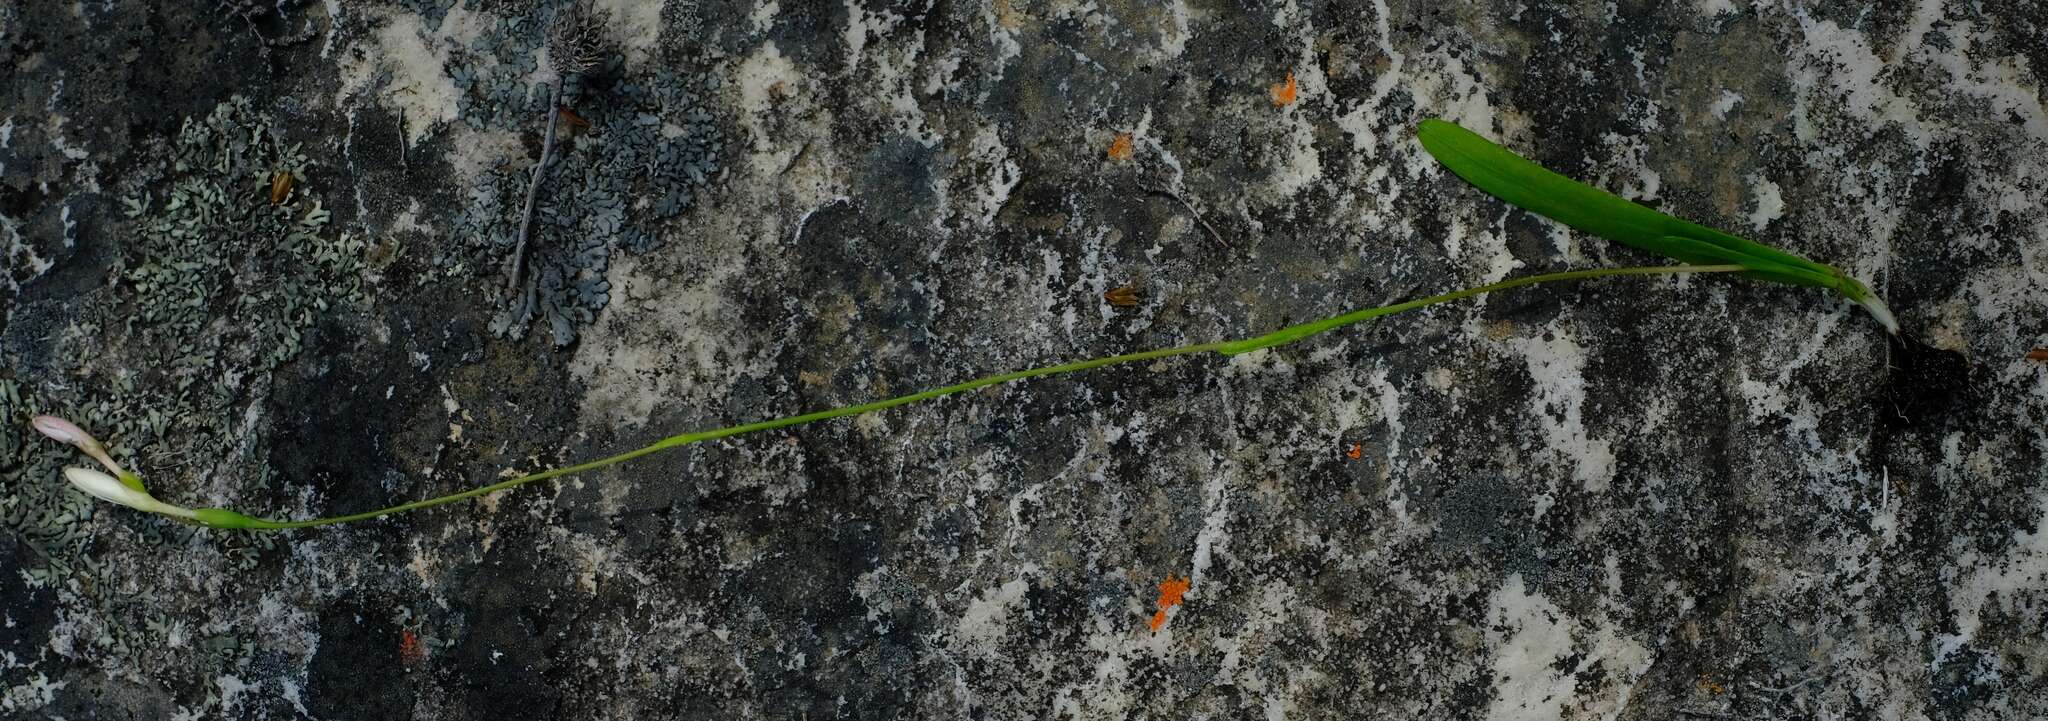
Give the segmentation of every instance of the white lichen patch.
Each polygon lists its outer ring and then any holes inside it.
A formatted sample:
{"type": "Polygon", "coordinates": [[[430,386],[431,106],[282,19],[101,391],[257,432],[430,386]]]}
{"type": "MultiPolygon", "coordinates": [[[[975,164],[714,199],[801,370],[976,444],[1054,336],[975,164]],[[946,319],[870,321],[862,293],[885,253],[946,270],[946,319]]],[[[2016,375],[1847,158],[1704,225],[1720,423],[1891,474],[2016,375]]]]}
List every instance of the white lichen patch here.
{"type": "Polygon", "coordinates": [[[224,714],[230,714],[242,709],[245,703],[244,695],[260,694],[261,681],[252,684],[233,674],[222,674],[215,679],[215,685],[218,695],[218,710],[224,714]]]}
{"type": "MultiPolygon", "coordinates": [[[[1304,188],[1316,183],[1324,177],[1313,124],[1304,112],[1287,113],[1283,128],[1284,136],[1281,149],[1282,159],[1269,180],[1267,186],[1274,202],[1278,203],[1292,197],[1304,188]]],[[[1319,70],[1296,74],[1296,82],[1305,86],[1308,82],[1305,78],[1313,76],[1315,80],[1320,81],[1319,70]]]]}
{"type": "Polygon", "coordinates": [[[1753,231],[1762,232],[1775,220],[1783,216],[1785,205],[1779,185],[1768,178],[1758,175],[1751,175],[1748,179],[1751,187],[1752,207],[1746,218],[1748,224],[1753,231]]]}
{"type": "Polygon", "coordinates": [[[1163,60],[1170,60],[1178,58],[1184,54],[1187,44],[1193,33],[1193,11],[1186,0],[1171,0],[1165,4],[1164,13],[1167,20],[1167,27],[1161,30],[1159,49],[1163,60]]]}
{"type": "Polygon", "coordinates": [[[1272,169],[1262,188],[1263,201],[1274,204],[1284,204],[1301,190],[1321,180],[1325,174],[1317,145],[1316,124],[1326,118],[1332,105],[1322,64],[1316,60],[1317,30],[1306,21],[1306,15],[1294,0],[1287,0],[1273,16],[1273,23],[1291,36],[1295,59],[1286,75],[1271,78],[1276,86],[1292,82],[1294,86],[1284,105],[1268,91],[1249,102],[1260,113],[1270,107],[1278,116],[1279,127],[1272,131],[1278,142],[1272,169]]]}
{"type": "MultiPolygon", "coordinates": [[[[1844,25],[1794,8],[1784,20],[1800,30],[1788,71],[1794,87],[1791,117],[1801,142],[1817,146],[1806,166],[1818,169],[1817,191],[1849,200],[1816,221],[1854,236],[1881,270],[1889,266],[1892,246],[1909,204],[1905,202],[1943,144],[1960,134],[1986,130],[1981,121],[1996,117],[1996,125],[2030,137],[2020,147],[2038,147],[2048,133],[2039,86],[2014,75],[2010,59],[1990,57],[1973,49],[1982,30],[1969,20],[1945,17],[1947,3],[1923,2],[1916,6],[1903,35],[1880,51],[1864,28],[1844,25]],[[1846,131],[1868,140],[1893,130],[1905,141],[1902,148],[1876,144],[1852,155],[1826,141],[1831,134],[1846,131]]],[[[2040,153],[2018,152],[2011,166],[1987,175],[2021,178],[2029,172],[2024,166],[2040,153]]],[[[1855,272],[1857,264],[1837,262],[1855,272]]],[[[1972,172],[1973,182],[1982,182],[1982,176],[1972,172]]],[[[2021,194],[1993,191],[1992,196],[2021,194]]]]}
{"type": "Polygon", "coordinates": [[[368,42],[344,53],[341,64],[342,96],[358,95],[403,114],[406,121],[406,141],[415,145],[435,133],[439,125],[454,121],[459,115],[459,90],[447,71],[450,48],[475,39],[476,24],[464,21],[460,5],[441,23],[439,31],[430,30],[420,16],[402,11],[365,10],[374,29],[368,42]],[[382,88],[370,86],[380,70],[391,72],[390,82],[382,88]]]}
{"type": "MultiPolygon", "coordinates": [[[[15,117],[10,115],[0,120],[0,150],[7,150],[11,149],[15,124],[15,117]]],[[[0,159],[0,174],[4,174],[8,166],[4,159],[0,159]]]]}
{"type": "MultiPolygon", "coordinates": [[[[1010,63],[1021,55],[1022,48],[1018,40],[1016,31],[1022,23],[1012,5],[1012,0],[998,0],[981,4],[981,21],[994,47],[994,57],[986,61],[989,65],[987,72],[991,81],[1000,81],[1010,63]]],[[[985,94],[981,99],[987,99],[985,94]]]]}
{"type": "Polygon", "coordinates": [[[604,25],[612,41],[625,51],[629,65],[638,65],[647,61],[656,49],[662,33],[661,17],[664,7],[669,0],[594,0],[593,6],[608,18],[604,25]]]}
{"type": "MultiPolygon", "coordinates": [[[[1646,161],[1648,146],[1642,137],[1608,133],[1603,136],[1603,144],[1611,150],[1612,160],[1593,184],[1600,187],[1612,188],[1619,196],[1640,202],[1657,200],[1661,193],[1661,174],[1646,161]]],[[[1655,125],[1652,120],[1644,130],[1653,130],[1655,125]]]]}
{"type": "MultiPolygon", "coordinates": [[[[42,709],[55,701],[55,693],[69,684],[65,681],[54,680],[38,670],[27,676],[27,680],[23,683],[11,685],[0,692],[0,711],[24,714],[42,709]]],[[[11,670],[17,668],[11,653],[7,655],[7,668],[11,670]]]]}
{"type": "MultiPolygon", "coordinates": [[[[67,116],[54,110],[65,89],[65,82],[60,80],[53,84],[51,100],[47,107],[53,110],[44,119],[44,134],[53,150],[62,157],[72,162],[83,161],[89,158],[91,154],[86,148],[75,145],[66,135],[65,130],[71,119],[67,116]]],[[[89,173],[84,176],[91,179],[98,173],[89,173]]]]}
{"type": "MultiPolygon", "coordinates": [[[[774,41],[763,43],[737,65],[730,86],[737,89],[741,123],[748,130],[752,149],[757,153],[775,151],[780,144],[770,129],[770,123],[776,116],[796,115],[783,104],[792,97],[808,95],[808,77],[799,71],[793,62],[781,52],[774,41]]],[[[781,149],[775,167],[784,166],[799,149],[793,146],[781,149]]]]}
{"type": "MultiPolygon", "coordinates": [[[[1507,246],[1505,232],[1500,232],[1510,210],[1505,208],[1502,213],[1492,218],[1492,224],[1482,225],[1469,222],[1462,216],[1455,216],[1450,219],[1439,242],[1445,257],[1457,259],[1481,269],[1477,279],[1467,281],[1477,286],[1500,281],[1523,264],[1507,246]],[[1468,247],[1467,240],[1473,241],[1468,247]]],[[[1477,315],[1468,315],[1468,324],[1477,323],[1477,315]]]]}
{"type": "Polygon", "coordinates": [[[14,268],[26,270],[25,277],[31,279],[39,277],[54,267],[56,261],[40,256],[35,248],[20,231],[20,222],[0,214],[0,237],[5,237],[4,252],[0,252],[0,258],[5,260],[10,272],[0,273],[0,283],[6,283],[10,294],[17,288],[14,268]]]}
{"type": "Polygon", "coordinates": [[[1858,29],[1846,28],[1831,20],[1816,19],[1802,10],[1793,13],[1803,37],[1792,46],[1801,56],[1787,68],[1796,91],[1792,117],[1799,140],[1811,144],[1821,136],[1817,120],[1833,116],[1829,109],[1815,106],[1818,101],[1837,105],[1867,126],[1880,127],[1888,124],[1900,126],[1915,143],[1923,146],[1932,139],[1928,128],[1923,124],[1917,103],[1895,91],[1888,79],[1888,62],[1873,50],[1867,37],[1858,29]]]}
{"type": "MultiPolygon", "coordinates": [[[[1378,154],[1381,141],[1378,132],[1378,122],[1383,102],[1396,87],[1408,84],[1412,79],[1405,76],[1406,52],[1391,37],[1390,11],[1385,0],[1374,0],[1374,33],[1378,51],[1388,58],[1388,67],[1376,76],[1370,94],[1354,105],[1350,111],[1334,118],[1338,127],[1353,137],[1353,151],[1367,154],[1368,159],[1378,154]]],[[[1405,134],[1396,133],[1394,138],[1405,138],[1405,134]]]]}
{"type": "MultiPolygon", "coordinates": [[[[1487,97],[1488,83],[1477,70],[1469,67],[1464,59],[1446,50],[1439,50],[1414,58],[1415,69],[1409,72],[1407,88],[1418,106],[1431,116],[1446,120],[1491,137],[1498,122],[1510,120],[1509,116],[1498,113],[1487,97]]],[[[1501,138],[1515,139],[1521,129],[1519,123],[1500,127],[1501,138]]],[[[1412,135],[1413,123],[1403,122],[1398,130],[1404,143],[1412,135]]]]}
{"type": "Polygon", "coordinates": [[[772,28],[777,17],[780,13],[780,3],[776,0],[766,0],[756,4],[749,16],[749,22],[753,31],[757,33],[766,33],[772,28]]]}
{"type": "Polygon", "coordinates": [[[1513,574],[1491,595],[1486,638],[1493,651],[1492,669],[1494,698],[1487,711],[1487,721],[1558,721],[1585,718],[1615,719],[1627,706],[1636,682],[1650,667],[1652,651],[1608,623],[1588,624],[1572,617],[1553,602],[1528,588],[1519,574],[1513,574]],[[1603,671],[1604,681],[1591,689],[1579,682],[1578,675],[1594,667],[1603,671]]]}
{"type": "Polygon", "coordinates": [[[1286,583],[1268,583],[1249,590],[1250,597],[1241,606],[1245,613],[1243,622],[1229,632],[1186,642],[1198,642],[1220,654],[1214,683],[1236,686],[1251,696],[1266,718],[1286,718],[1285,711],[1293,706],[1292,690],[1315,671],[1295,665],[1269,663],[1263,660],[1272,654],[1284,628],[1305,625],[1315,628],[1326,628],[1304,614],[1304,605],[1296,589],[1286,583]]]}
{"type": "MultiPolygon", "coordinates": [[[[1387,481],[1384,497],[1385,504],[1402,537],[1415,537],[1427,532],[1427,526],[1416,519],[1408,507],[1409,497],[1403,481],[1411,470],[1409,454],[1403,444],[1406,428],[1403,417],[1404,409],[1400,389],[1391,382],[1386,367],[1375,368],[1368,380],[1368,386],[1385,429],[1383,454],[1385,459],[1387,481]]],[[[1432,463],[1427,456],[1418,456],[1420,466],[1426,469],[1432,463]]]]}
{"type": "Polygon", "coordinates": [[[1571,467],[1573,479],[1588,493],[1604,493],[1616,472],[1616,457],[1609,440],[1593,437],[1584,420],[1584,407],[1586,403],[1585,350],[1562,326],[1553,326],[1540,337],[1520,337],[1509,339],[1507,344],[1521,355],[1534,386],[1528,410],[1536,418],[1544,441],[1544,452],[1560,459],[1571,467]]]}
{"type": "Polygon", "coordinates": [[[1057,718],[1130,718],[1135,715],[1133,706],[1140,702],[1129,691],[1134,673],[1133,662],[1141,658],[1161,659],[1172,653],[1175,635],[1171,624],[1159,633],[1145,632],[1142,620],[1134,616],[1126,623],[1123,617],[1093,613],[1085,622],[1086,627],[1075,651],[1083,668],[1082,679],[1049,687],[1051,715],[1057,718]]]}
{"type": "Polygon", "coordinates": [[[1713,103],[1709,106],[1709,110],[1716,120],[1726,120],[1729,112],[1745,100],[1744,96],[1731,90],[1723,89],[1713,103]]]}
{"type": "Polygon", "coordinates": [[[1201,599],[1207,585],[1205,579],[1217,553],[1227,553],[1231,538],[1228,528],[1231,503],[1227,489],[1228,477],[1221,469],[1212,469],[1203,475],[1202,491],[1204,511],[1200,530],[1196,534],[1194,551],[1190,560],[1190,596],[1201,599]]]}
{"type": "Polygon", "coordinates": [[[1701,16],[1709,18],[1735,13],[1738,9],[1734,0],[1695,0],[1694,7],[1701,16]]]}
{"type": "Polygon", "coordinates": [[[611,426],[645,424],[658,402],[692,403],[714,398],[729,370],[716,358],[720,349],[740,350],[732,336],[739,311],[719,290],[735,271],[731,266],[716,266],[709,275],[686,284],[659,272],[641,272],[646,259],[620,258],[607,276],[616,291],[639,307],[630,322],[615,304],[587,331],[571,362],[572,373],[588,385],[581,412],[586,421],[611,426]],[[660,344],[646,343],[649,338],[663,338],[660,344]],[[710,387],[699,385],[714,378],[710,387]]]}
{"type": "Polygon", "coordinates": [[[992,658],[1000,653],[998,642],[1009,633],[1009,628],[1015,616],[1028,611],[1023,600],[1030,583],[1025,573],[1011,579],[994,588],[986,589],[968,604],[954,624],[952,634],[954,652],[972,656],[992,658]]]}
{"type": "Polygon", "coordinates": [[[869,87],[881,107],[886,108],[895,132],[914,138],[928,147],[935,146],[941,138],[926,119],[917,95],[916,72],[926,48],[922,25],[907,33],[895,33],[896,29],[906,22],[906,18],[889,10],[871,11],[858,0],[846,0],[849,21],[844,33],[849,69],[859,83],[869,87]]]}
{"type": "Polygon", "coordinates": [[[1955,614],[1955,632],[1941,634],[1934,639],[1937,665],[1946,662],[1962,647],[1969,644],[1983,632],[1985,613],[1990,609],[2011,617],[2017,628],[2042,628],[2048,621],[2048,493],[2037,493],[2035,498],[2038,517],[2033,530],[2013,533],[2011,548],[2000,557],[1986,557],[1974,550],[1963,551],[1952,563],[1957,575],[1947,584],[1949,603],[1955,614]]]}
{"type": "MultiPolygon", "coordinates": [[[[631,562],[621,555],[617,537],[600,537],[556,529],[556,544],[567,547],[566,558],[570,564],[577,588],[588,594],[596,594],[601,580],[633,571],[631,562]]],[[[621,509],[620,498],[630,490],[625,483],[605,483],[602,489],[606,498],[598,511],[605,517],[615,517],[621,509]]]]}
{"type": "MultiPolygon", "coordinates": [[[[975,127],[969,139],[968,151],[963,159],[966,166],[959,175],[970,184],[971,199],[962,202],[966,208],[962,213],[980,227],[992,227],[997,213],[1008,203],[1012,192],[1023,179],[1021,168],[1011,156],[1008,146],[1003,142],[1000,126],[984,125],[975,127]]],[[[950,187],[941,191],[942,199],[951,196],[950,187]]],[[[948,208],[954,204],[941,202],[948,208]]]]}

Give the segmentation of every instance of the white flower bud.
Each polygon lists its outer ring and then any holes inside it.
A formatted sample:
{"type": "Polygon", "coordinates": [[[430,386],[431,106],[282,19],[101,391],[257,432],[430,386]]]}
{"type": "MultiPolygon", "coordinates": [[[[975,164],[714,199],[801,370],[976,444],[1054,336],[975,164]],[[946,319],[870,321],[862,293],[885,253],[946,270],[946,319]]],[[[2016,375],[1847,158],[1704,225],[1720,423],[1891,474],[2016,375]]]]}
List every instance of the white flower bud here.
{"type": "Polygon", "coordinates": [[[120,505],[148,512],[176,516],[189,519],[194,517],[194,512],[189,509],[160,502],[147,493],[131,487],[115,477],[99,471],[75,467],[68,467],[63,470],[67,480],[74,486],[92,496],[120,505]]]}

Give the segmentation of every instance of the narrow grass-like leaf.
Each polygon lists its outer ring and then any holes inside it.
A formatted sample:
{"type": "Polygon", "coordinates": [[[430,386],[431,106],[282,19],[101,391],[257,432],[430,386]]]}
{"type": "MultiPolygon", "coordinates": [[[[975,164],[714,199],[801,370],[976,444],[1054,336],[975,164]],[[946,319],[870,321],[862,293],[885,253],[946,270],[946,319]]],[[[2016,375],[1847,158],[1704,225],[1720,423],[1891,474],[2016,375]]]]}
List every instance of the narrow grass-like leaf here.
{"type": "MultiPolygon", "coordinates": [[[[1234,355],[1278,346],[1386,315],[1541,283],[1609,277],[1706,273],[1743,272],[1746,266],[1726,264],[1594,269],[1558,272],[1517,278],[1300,324],[1252,338],[1204,343],[1104,357],[983,377],[971,381],[877,401],[706,431],[675,435],[634,450],[582,463],[524,475],[451,494],[360,513],[296,521],[281,521],[257,518],[224,508],[187,509],[165,505],[126,503],[224,530],[274,530],[307,528],[369,520],[398,513],[435,507],[558,477],[592,471],[679,446],[878,411],[1014,381],[1088,370],[1113,365],[1151,362],[1171,357],[1204,353],[1234,355]]],[[[119,503],[129,494],[149,498],[138,491],[105,491],[114,484],[110,479],[86,486],[86,490],[119,503]]],[[[59,432],[52,437],[63,441],[67,436],[59,432]]]]}
{"type": "Polygon", "coordinates": [[[1864,306],[1894,334],[1898,327],[1887,307],[1863,283],[1834,267],[1699,224],[1673,217],[1546,169],[1458,125],[1438,119],[1423,120],[1417,134],[1425,149],[1446,167],[1475,186],[1511,204],[1545,216],[1579,230],[1691,264],[1731,264],[1743,266],[1750,277],[1795,285],[1829,288],[1864,306]]]}

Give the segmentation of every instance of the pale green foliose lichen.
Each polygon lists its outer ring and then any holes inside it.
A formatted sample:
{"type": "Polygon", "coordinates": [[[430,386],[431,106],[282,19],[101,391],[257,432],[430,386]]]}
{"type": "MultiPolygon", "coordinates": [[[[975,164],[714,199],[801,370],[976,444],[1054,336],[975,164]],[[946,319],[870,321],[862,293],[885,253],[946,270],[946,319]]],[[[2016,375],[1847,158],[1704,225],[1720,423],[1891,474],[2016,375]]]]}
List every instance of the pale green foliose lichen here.
{"type": "MultiPolygon", "coordinates": [[[[245,493],[269,487],[265,463],[246,461],[260,453],[235,430],[267,394],[269,374],[297,355],[305,330],[336,305],[360,304],[364,298],[364,243],[330,228],[330,216],[313,196],[320,190],[316,169],[270,116],[239,96],[185,123],[174,137],[159,139],[145,150],[134,192],[123,200],[130,223],[110,229],[119,235],[105,288],[86,295],[74,321],[56,338],[62,381],[0,378],[0,525],[31,541],[49,563],[30,572],[44,583],[80,573],[90,578],[101,561],[81,550],[89,541],[95,503],[63,482],[58,469],[81,462],[74,449],[29,434],[27,419],[37,413],[57,412],[100,435],[122,464],[148,477],[152,491],[182,501],[197,481],[222,478],[245,493]],[[272,180],[281,171],[294,177],[292,192],[272,203],[272,180]]],[[[210,546],[237,569],[252,568],[272,541],[261,537],[224,537],[196,540],[191,529],[157,518],[132,513],[122,542],[140,550],[197,543],[210,546]]]]}

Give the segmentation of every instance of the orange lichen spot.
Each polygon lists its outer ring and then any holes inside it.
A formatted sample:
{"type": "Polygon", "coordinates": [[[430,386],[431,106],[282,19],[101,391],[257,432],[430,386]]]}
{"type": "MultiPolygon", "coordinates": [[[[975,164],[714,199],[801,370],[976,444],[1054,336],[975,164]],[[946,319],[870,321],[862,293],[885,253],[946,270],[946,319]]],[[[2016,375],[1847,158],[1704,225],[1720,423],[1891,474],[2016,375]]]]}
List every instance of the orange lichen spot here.
{"type": "Polygon", "coordinates": [[[1130,307],[1138,304],[1138,295],[1136,289],[1130,286],[1123,286],[1106,291],[1103,295],[1104,299],[1111,305],[1121,307],[1130,307]]]}
{"type": "Polygon", "coordinates": [[[1167,579],[1158,586],[1160,595],[1156,603],[1158,609],[1150,620],[1150,629],[1156,633],[1166,624],[1169,609],[1182,603],[1183,597],[1190,587],[1190,581],[1186,578],[1177,579],[1170,575],[1167,579]]]}
{"type": "Polygon", "coordinates": [[[409,667],[418,665],[424,659],[425,649],[418,637],[410,629],[401,630],[401,636],[399,648],[399,654],[402,662],[409,667]]]}
{"type": "Polygon", "coordinates": [[[1115,160],[1130,160],[1134,155],[1134,137],[1132,133],[1126,132],[1117,135],[1107,149],[1107,156],[1115,160]]]}
{"type": "Polygon", "coordinates": [[[1184,596],[1190,588],[1190,580],[1186,578],[1176,579],[1170,575],[1167,580],[1159,584],[1160,596],[1158,603],[1161,608],[1180,605],[1184,596]]]}
{"type": "Polygon", "coordinates": [[[1275,107],[1282,107],[1293,104],[1297,100],[1298,88],[1296,80],[1291,70],[1287,75],[1284,82],[1275,84],[1270,87],[1271,98],[1275,107]]]}
{"type": "Polygon", "coordinates": [[[1360,444],[1351,444],[1345,454],[1350,459],[1356,460],[1361,458],[1362,454],[1362,448],[1360,444]]]}

